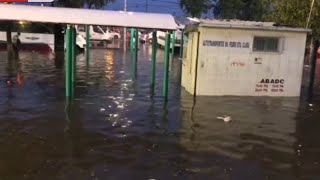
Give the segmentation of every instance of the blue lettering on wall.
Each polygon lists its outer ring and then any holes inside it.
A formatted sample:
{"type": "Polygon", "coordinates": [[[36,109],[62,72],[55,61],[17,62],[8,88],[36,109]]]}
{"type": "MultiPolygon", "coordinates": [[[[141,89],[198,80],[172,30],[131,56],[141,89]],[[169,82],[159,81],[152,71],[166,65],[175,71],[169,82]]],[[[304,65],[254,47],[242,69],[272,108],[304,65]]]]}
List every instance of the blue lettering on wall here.
{"type": "Polygon", "coordinates": [[[203,46],[216,47],[223,47],[240,48],[250,48],[250,46],[249,42],[234,42],[222,41],[218,41],[204,40],[203,42],[203,46]]]}

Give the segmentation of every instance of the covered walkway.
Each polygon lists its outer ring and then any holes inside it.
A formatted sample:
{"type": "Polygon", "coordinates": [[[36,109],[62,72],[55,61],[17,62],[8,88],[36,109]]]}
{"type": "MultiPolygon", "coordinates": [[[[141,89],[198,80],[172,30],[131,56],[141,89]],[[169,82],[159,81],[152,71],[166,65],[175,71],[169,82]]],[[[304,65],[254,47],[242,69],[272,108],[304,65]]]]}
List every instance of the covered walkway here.
{"type": "MultiPolygon", "coordinates": [[[[168,32],[166,36],[166,48],[163,91],[164,100],[167,101],[168,95],[169,68],[170,50],[170,36],[169,31],[175,31],[178,27],[173,16],[169,14],[141,13],[137,12],[110,11],[104,10],[79,9],[71,8],[49,7],[18,5],[6,4],[0,4],[0,21],[22,21],[44,23],[64,24],[67,25],[66,38],[66,59],[65,63],[66,89],[66,94],[67,100],[73,100],[75,92],[75,85],[77,73],[76,60],[76,34],[75,25],[86,25],[86,52],[87,66],[89,66],[90,53],[89,40],[89,25],[97,25],[132,28],[131,33],[131,57],[132,61],[131,65],[132,69],[133,79],[137,77],[136,75],[137,71],[138,32],[137,28],[140,28],[156,30],[163,30],[168,32]]],[[[155,30],[153,34],[152,57],[152,68],[151,83],[152,93],[154,93],[155,85],[156,61],[157,39],[155,30]]],[[[173,34],[173,39],[175,39],[175,34],[173,34]]]]}

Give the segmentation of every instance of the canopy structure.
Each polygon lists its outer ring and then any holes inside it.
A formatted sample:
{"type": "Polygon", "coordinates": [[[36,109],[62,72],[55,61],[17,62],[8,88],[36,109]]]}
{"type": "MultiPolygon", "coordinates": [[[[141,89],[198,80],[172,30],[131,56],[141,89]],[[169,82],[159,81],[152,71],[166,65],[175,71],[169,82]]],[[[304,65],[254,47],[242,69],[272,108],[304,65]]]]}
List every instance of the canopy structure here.
{"type": "Polygon", "coordinates": [[[155,29],[172,30],[176,30],[178,26],[175,21],[173,16],[169,14],[144,13],[134,12],[113,11],[101,10],[79,9],[72,8],[48,7],[34,6],[20,5],[4,4],[0,4],[0,20],[11,20],[24,21],[37,22],[48,23],[71,24],[96,25],[114,26],[123,27],[146,28],[155,29]]]}

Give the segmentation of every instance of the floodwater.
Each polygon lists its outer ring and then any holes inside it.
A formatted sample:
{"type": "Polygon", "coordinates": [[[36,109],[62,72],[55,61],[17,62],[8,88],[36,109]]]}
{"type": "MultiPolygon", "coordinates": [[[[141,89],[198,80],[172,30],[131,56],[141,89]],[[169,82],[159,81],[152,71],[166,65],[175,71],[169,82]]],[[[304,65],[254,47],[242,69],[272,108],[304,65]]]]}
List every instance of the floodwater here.
{"type": "Polygon", "coordinates": [[[141,46],[139,53],[138,75],[136,80],[132,80],[130,65],[130,53],[117,49],[93,49],[89,68],[87,68],[84,54],[78,54],[78,77],[75,103],[67,106],[64,96],[64,77],[63,56],[28,52],[21,52],[18,60],[8,62],[6,53],[0,51],[0,180],[7,180],[108,180],[123,179],[152,180],[186,179],[213,180],[297,180],[320,180],[320,104],[316,95],[312,105],[306,99],[306,82],[303,87],[303,94],[301,98],[229,97],[202,97],[194,99],[180,88],[180,79],[181,63],[177,58],[170,67],[170,87],[169,102],[165,106],[162,96],[163,64],[163,50],[158,50],[157,77],[156,91],[154,96],[150,95],[151,64],[150,60],[151,46],[141,46]],[[16,84],[10,88],[4,83],[8,79],[15,79],[18,71],[22,71],[24,81],[21,87],[16,84]],[[228,123],[216,118],[225,115],[232,116],[232,121],[228,123]]]}

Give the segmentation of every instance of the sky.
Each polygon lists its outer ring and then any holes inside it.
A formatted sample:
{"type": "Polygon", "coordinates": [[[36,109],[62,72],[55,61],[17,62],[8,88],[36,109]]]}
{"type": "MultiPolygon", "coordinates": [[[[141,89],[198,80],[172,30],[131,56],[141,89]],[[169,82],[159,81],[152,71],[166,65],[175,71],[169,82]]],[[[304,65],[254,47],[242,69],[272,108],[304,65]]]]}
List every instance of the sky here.
{"type": "MultiPolygon", "coordinates": [[[[158,13],[169,13],[178,16],[183,16],[184,14],[180,7],[179,2],[179,0],[127,0],[127,11],[149,12],[158,13]]],[[[126,0],[115,0],[117,1],[113,4],[108,5],[105,9],[112,10],[124,10],[124,1],[126,0]]]]}
{"type": "MultiPolygon", "coordinates": [[[[186,16],[180,7],[180,3],[179,5],[180,0],[127,0],[127,11],[139,12],[160,13],[167,13],[171,14],[175,16],[186,16]]],[[[115,0],[115,3],[111,4],[110,4],[103,9],[110,10],[123,11],[124,9],[124,4],[125,0],[115,0]]],[[[212,18],[213,14],[206,14],[202,16],[205,17],[212,18]]],[[[42,3],[28,3],[31,5],[39,5],[42,3]]],[[[25,3],[20,3],[23,4],[27,4],[25,3]]],[[[49,4],[46,5],[50,5],[50,2],[49,4]]]]}

